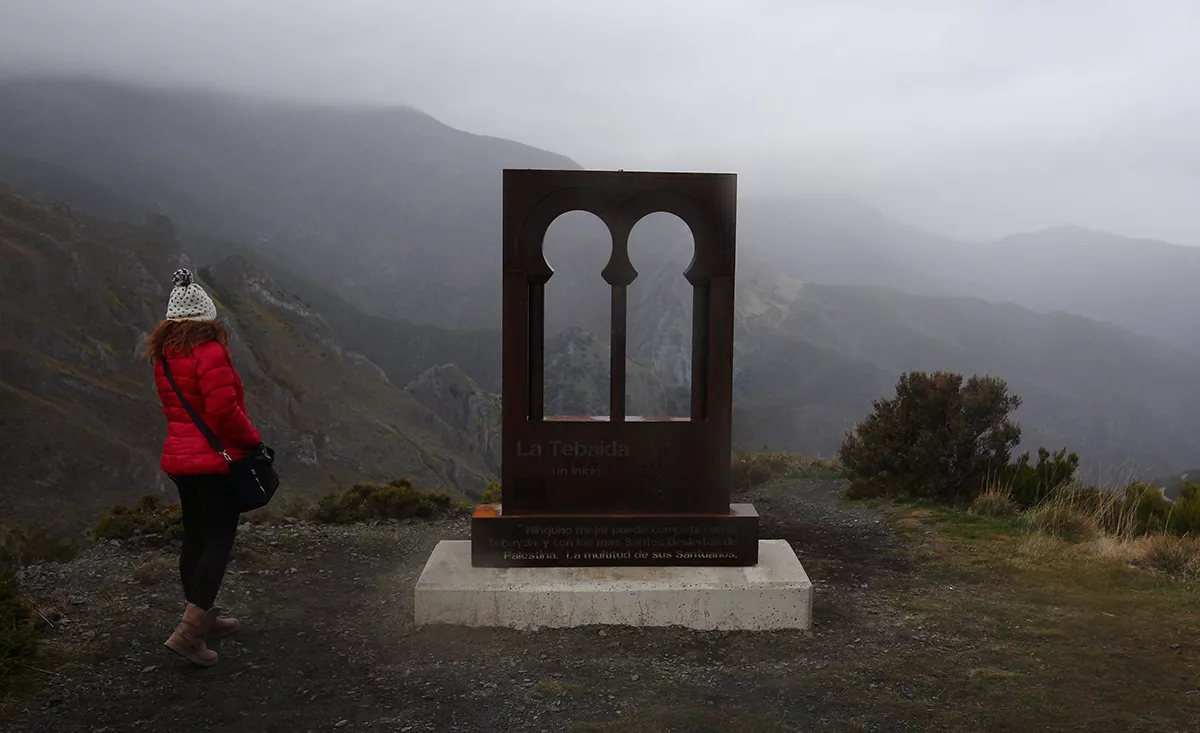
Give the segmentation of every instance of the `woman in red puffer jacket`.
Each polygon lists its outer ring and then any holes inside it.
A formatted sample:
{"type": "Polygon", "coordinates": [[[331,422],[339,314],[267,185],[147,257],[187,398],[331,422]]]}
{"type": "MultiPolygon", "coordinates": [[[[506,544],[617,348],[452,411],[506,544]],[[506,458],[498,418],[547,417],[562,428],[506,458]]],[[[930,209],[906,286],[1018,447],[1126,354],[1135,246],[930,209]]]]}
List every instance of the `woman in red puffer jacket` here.
{"type": "Polygon", "coordinates": [[[175,272],[166,317],[147,339],[144,352],[154,363],[156,384],[168,425],[160,466],[178,486],[185,535],[178,567],[187,604],[181,622],[164,645],[196,664],[209,667],[217,662],[217,654],[206,647],[206,641],[229,634],[237,628],[237,619],[220,617],[214,605],[236,534],[240,511],[226,458],[212,448],[189,415],[166,376],[164,357],[180,392],[223,443],[231,460],[239,460],[261,443],[260,436],[247,415],[241,381],[229,358],[227,329],[217,319],[215,304],[186,269],[175,272]]]}

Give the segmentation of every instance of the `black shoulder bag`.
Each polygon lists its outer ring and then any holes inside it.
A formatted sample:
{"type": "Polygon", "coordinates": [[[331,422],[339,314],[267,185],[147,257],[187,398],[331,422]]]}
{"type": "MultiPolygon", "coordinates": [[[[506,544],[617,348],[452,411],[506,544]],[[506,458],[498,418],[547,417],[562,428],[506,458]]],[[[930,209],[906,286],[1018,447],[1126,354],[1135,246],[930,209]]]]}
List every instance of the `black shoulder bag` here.
{"type": "Polygon", "coordinates": [[[166,378],[178,398],[196,426],[212,448],[227,461],[236,493],[240,512],[247,512],[267,505],[279,486],[279,479],[273,465],[275,451],[260,443],[245,458],[235,461],[227,453],[221,440],[202,419],[177,386],[166,358],[162,356],[161,360],[166,378]]]}

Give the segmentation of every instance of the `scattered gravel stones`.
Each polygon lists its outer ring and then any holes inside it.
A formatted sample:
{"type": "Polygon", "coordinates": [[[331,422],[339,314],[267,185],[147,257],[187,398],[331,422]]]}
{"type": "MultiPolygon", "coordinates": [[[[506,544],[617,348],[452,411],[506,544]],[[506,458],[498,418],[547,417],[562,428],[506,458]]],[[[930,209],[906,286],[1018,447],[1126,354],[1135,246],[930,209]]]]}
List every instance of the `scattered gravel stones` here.
{"type": "MultiPolygon", "coordinates": [[[[791,728],[822,728],[822,720],[866,725],[876,713],[870,695],[834,695],[813,676],[876,657],[885,646],[900,654],[912,631],[893,625],[887,597],[875,590],[877,578],[905,571],[901,560],[888,556],[895,542],[870,511],[836,507],[837,481],[807,481],[765,488],[749,496],[763,516],[763,537],[790,539],[817,585],[816,634],[786,632],[743,634],[615,627],[530,631],[412,627],[412,589],[436,541],[469,537],[469,518],[332,526],[289,520],[275,526],[243,524],[218,604],[242,623],[237,635],[213,643],[221,662],[211,669],[194,668],[162,647],[185,605],[175,576],[140,585],[133,572],[153,557],[175,559],[178,547],[150,537],[96,545],[68,564],[27,567],[20,572],[25,589],[67,621],[48,631],[45,647],[53,659],[68,660],[38,678],[39,689],[0,703],[6,733],[214,730],[315,731],[328,728],[397,731],[561,731],[580,723],[601,724],[667,708],[740,720],[747,730],[774,730],[769,721],[779,718],[791,728]]],[[[909,723],[890,720],[875,729],[905,730],[909,723]]],[[[665,727],[655,724],[648,729],[711,730],[701,725],[665,727]]]]}

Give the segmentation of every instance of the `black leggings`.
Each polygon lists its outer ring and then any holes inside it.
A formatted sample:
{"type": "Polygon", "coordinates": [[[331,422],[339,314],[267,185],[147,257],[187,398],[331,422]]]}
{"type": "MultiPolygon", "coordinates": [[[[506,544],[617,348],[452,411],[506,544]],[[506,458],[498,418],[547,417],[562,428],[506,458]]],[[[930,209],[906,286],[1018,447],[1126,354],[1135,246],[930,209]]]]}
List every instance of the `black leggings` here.
{"type": "Polygon", "coordinates": [[[223,578],[236,534],[239,516],[235,490],[228,473],[174,477],[180,496],[184,529],[183,545],[179,565],[181,581],[187,601],[206,611],[212,608],[223,578]]]}

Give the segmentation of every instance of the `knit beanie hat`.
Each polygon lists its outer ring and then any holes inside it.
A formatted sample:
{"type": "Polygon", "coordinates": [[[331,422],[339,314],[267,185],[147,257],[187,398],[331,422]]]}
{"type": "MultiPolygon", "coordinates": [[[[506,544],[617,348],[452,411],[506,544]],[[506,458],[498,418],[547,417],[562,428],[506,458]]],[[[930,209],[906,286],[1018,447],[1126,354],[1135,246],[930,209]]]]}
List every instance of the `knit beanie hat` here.
{"type": "Polygon", "coordinates": [[[186,269],[178,269],[173,275],[174,286],[169,297],[166,319],[177,321],[214,321],[217,317],[215,304],[199,284],[195,283],[192,273],[186,269]]]}

